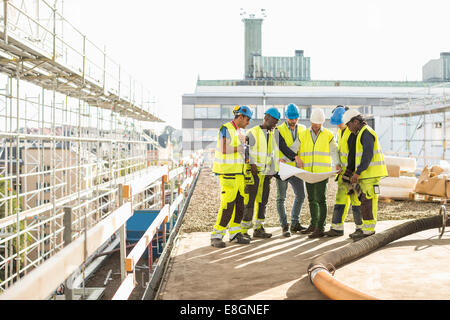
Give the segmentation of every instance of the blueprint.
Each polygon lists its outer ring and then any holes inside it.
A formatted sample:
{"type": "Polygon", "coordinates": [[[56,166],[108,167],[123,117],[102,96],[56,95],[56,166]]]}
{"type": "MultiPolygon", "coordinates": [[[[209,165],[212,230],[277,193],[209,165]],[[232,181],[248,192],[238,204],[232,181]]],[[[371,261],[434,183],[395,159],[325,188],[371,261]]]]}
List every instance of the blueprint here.
{"type": "Polygon", "coordinates": [[[279,171],[279,175],[282,180],[285,180],[292,176],[296,176],[306,182],[311,183],[316,183],[324,180],[337,174],[338,171],[334,171],[323,173],[312,173],[299,168],[288,165],[280,161],[279,166],[280,164],[279,171]]]}

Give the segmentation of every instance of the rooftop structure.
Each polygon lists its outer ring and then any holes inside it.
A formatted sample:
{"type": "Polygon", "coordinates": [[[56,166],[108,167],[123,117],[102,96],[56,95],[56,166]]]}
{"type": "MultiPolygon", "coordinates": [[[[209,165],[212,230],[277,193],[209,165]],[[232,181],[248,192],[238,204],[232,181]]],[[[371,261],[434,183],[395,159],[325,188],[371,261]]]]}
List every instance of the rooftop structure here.
{"type": "Polygon", "coordinates": [[[424,65],[422,69],[423,73],[423,81],[440,82],[450,81],[450,52],[441,52],[439,59],[435,59],[431,60],[424,65]]]}

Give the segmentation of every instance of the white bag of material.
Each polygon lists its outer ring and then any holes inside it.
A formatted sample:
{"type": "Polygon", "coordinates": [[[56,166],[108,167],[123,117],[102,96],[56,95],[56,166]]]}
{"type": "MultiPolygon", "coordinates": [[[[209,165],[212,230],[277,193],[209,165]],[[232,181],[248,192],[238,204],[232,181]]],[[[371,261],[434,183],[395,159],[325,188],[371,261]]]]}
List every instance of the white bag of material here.
{"type": "Polygon", "coordinates": [[[414,172],[416,169],[416,159],[414,158],[399,157],[389,156],[384,156],[384,158],[386,165],[399,165],[401,171],[405,171],[414,172]]]}
{"type": "Polygon", "coordinates": [[[387,198],[399,200],[407,200],[409,199],[409,195],[413,190],[406,188],[395,187],[387,186],[380,185],[380,192],[379,196],[383,198],[387,198]]]}
{"type": "Polygon", "coordinates": [[[380,186],[393,187],[410,189],[410,192],[414,190],[418,179],[414,177],[400,176],[402,177],[386,177],[380,180],[380,186]]]}
{"type": "Polygon", "coordinates": [[[440,160],[439,167],[440,167],[444,170],[443,173],[450,173],[450,164],[445,160],[440,160]]]}

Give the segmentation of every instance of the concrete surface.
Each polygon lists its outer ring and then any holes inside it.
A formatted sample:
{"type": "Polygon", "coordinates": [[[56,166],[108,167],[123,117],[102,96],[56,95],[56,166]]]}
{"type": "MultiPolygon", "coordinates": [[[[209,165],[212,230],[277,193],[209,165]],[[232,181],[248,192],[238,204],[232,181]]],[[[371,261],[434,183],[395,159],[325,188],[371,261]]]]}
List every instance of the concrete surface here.
{"type": "MultiPolygon", "coordinates": [[[[272,239],[254,240],[248,245],[240,245],[229,242],[226,235],[227,248],[218,249],[210,246],[210,233],[206,232],[189,233],[181,235],[173,253],[158,299],[169,300],[187,299],[194,300],[238,300],[243,299],[268,300],[289,299],[312,300],[328,299],[310,283],[307,273],[307,267],[312,259],[328,251],[334,250],[346,245],[352,241],[347,235],[355,230],[352,223],[345,223],[345,236],[334,238],[309,239],[306,235],[295,234],[288,238],[282,237],[280,228],[268,228],[267,231],[273,233],[272,239]]],[[[336,279],[350,286],[381,299],[395,299],[404,300],[421,299],[450,300],[450,230],[439,239],[438,229],[430,229],[398,240],[368,255],[339,268],[334,275],[336,279]]],[[[405,221],[381,221],[376,225],[379,232],[405,221]]]]}

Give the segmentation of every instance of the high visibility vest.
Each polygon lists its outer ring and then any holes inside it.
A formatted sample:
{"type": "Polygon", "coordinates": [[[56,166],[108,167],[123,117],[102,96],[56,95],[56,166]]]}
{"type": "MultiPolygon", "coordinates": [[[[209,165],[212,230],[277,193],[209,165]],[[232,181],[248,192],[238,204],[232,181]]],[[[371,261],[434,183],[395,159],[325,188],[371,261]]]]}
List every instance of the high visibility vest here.
{"type": "MultiPolygon", "coordinates": [[[[278,126],[277,127],[278,131],[285,141],[287,146],[295,153],[298,154],[298,152],[300,148],[300,142],[299,137],[301,132],[305,130],[307,128],[303,125],[299,124],[297,126],[297,132],[295,142],[292,136],[292,135],[289,127],[285,121],[284,123],[278,126]]],[[[296,166],[296,165],[295,161],[292,161],[287,158],[280,150],[279,153],[279,159],[281,159],[285,160],[288,165],[296,166]]]]}
{"type": "Polygon", "coordinates": [[[349,151],[348,144],[348,139],[351,135],[351,131],[346,127],[343,132],[343,134],[341,129],[339,129],[338,134],[338,144],[339,156],[342,167],[342,169],[345,173],[346,168],[348,165],[348,155],[349,151]]]}
{"type": "Polygon", "coordinates": [[[238,152],[227,154],[222,153],[222,140],[220,134],[221,129],[225,127],[227,128],[231,138],[230,145],[232,147],[237,147],[242,144],[239,139],[237,131],[232,123],[228,122],[219,128],[217,143],[215,153],[215,157],[213,165],[213,172],[219,174],[243,174],[244,158],[241,153],[238,152]]]}
{"type": "Polygon", "coordinates": [[[359,179],[364,179],[388,176],[387,169],[385,163],[384,158],[379,141],[377,135],[373,129],[370,126],[366,125],[362,127],[357,136],[356,142],[355,167],[356,168],[360,165],[362,157],[363,151],[363,147],[361,143],[361,137],[364,131],[367,130],[373,135],[375,139],[374,144],[373,156],[370,163],[368,168],[362,172],[359,179]]]}
{"type": "Polygon", "coordinates": [[[304,170],[315,173],[332,172],[332,161],[329,144],[332,139],[334,139],[333,134],[330,130],[322,127],[322,131],[320,131],[317,138],[315,144],[311,134],[311,130],[307,129],[301,132],[300,137],[301,147],[300,145],[299,155],[304,164],[304,170]]]}
{"type": "Polygon", "coordinates": [[[276,153],[277,149],[275,143],[274,134],[274,130],[270,131],[268,137],[269,141],[266,140],[266,134],[259,125],[251,128],[248,133],[252,134],[255,140],[255,144],[252,146],[250,146],[249,152],[250,160],[250,164],[256,164],[258,168],[258,172],[264,175],[273,174],[278,171],[279,166],[278,161],[278,154],[276,153]],[[273,161],[273,168],[275,172],[269,172],[273,161]]]}

